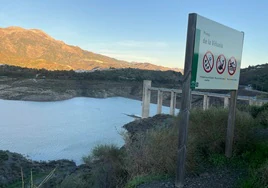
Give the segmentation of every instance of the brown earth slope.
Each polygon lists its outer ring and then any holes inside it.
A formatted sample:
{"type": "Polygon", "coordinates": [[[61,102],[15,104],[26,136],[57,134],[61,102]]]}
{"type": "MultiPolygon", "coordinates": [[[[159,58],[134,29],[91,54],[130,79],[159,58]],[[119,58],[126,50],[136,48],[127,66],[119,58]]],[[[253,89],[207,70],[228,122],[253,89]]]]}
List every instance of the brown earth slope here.
{"type": "MultiPolygon", "coordinates": [[[[5,64],[38,69],[44,68],[50,70],[77,70],[81,69],[85,70],[115,68],[134,68],[150,70],[172,70],[170,68],[159,66],[148,63],[131,63],[119,60],[84,50],[76,46],[68,45],[61,41],[54,39],[44,32],[36,29],[25,29],[18,27],[10,27],[6,28],[0,28],[0,64],[5,64]]],[[[178,69],[174,69],[175,71],[179,71],[178,69]]]]}

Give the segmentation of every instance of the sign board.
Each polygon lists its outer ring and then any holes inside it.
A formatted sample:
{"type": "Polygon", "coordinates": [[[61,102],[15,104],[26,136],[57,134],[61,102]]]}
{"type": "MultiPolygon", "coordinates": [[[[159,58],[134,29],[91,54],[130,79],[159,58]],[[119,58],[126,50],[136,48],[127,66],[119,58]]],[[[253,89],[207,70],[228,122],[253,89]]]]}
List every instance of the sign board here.
{"type": "Polygon", "coordinates": [[[241,61],[244,36],[244,33],[233,29],[198,15],[197,15],[195,35],[194,56],[192,64],[191,87],[193,89],[210,89],[233,90],[237,90],[239,82],[241,61]]]}

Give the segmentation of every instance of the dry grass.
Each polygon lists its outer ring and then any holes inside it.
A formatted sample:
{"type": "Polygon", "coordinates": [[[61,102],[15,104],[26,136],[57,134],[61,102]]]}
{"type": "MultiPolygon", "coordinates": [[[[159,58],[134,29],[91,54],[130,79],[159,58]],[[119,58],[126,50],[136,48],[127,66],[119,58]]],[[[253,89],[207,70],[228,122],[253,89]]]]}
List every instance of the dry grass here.
{"type": "Polygon", "coordinates": [[[126,145],[125,144],[126,152],[126,164],[127,170],[130,175],[130,178],[134,177],[138,175],[159,174],[175,174],[177,148],[178,136],[176,127],[175,126],[170,129],[156,130],[151,130],[144,134],[139,134],[135,136],[135,141],[129,139],[125,139],[126,145]]]}
{"type": "MultiPolygon", "coordinates": [[[[126,156],[127,170],[132,178],[139,175],[158,174],[167,174],[174,175],[176,167],[177,161],[178,131],[179,117],[174,121],[174,125],[169,128],[159,129],[154,129],[142,134],[136,135],[134,139],[130,139],[126,137],[126,156]]],[[[228,114],[228,110],[212,108],[205,111],[197,109],[191,111],[190,121],[188,133],[187,156],[187,166],[188,170],[196,170],[198,164],[207,160],[210,155],[215,154],[224,154],[226,133],[228,114]]],[[[234,144],[233,149],[235,154],[241,153],[249,143],[250,139],[249,140],[250,131],[254,125],[254,120],[248,113],[236,111],[236,122],[234,144]]]]}
{"type": "Polygon", "coordinates": [[[91,179],[92,183],[92,187],[102,188],[117,187],[123,187],[125,184],[127,180],[127,171],[125,170],[124,159],[124,151],[114,145],[99,145],[93,149],[92,153],[89,157],[84,157],[84,162],[92,167],[91,172],[92,174],[91,179]]]}
{"type": "MultiPolygon", "coordinates": [[[[41,182],[41,183],[38,184],[40,185],[36,185],[35,186],[34,181],[32,170],[31,169],[30,176],[30,181],[29,185],[30,183],[29,187],[32,188],[40,188],[47,182],[52,178],[57,168],[57,167],[53,169],[41,182]]],[[[22,182],[21,183],[21,187],[23,188],[25,187],[24,174],[22,168],[21,169],[21,178],[22,182]]]]}

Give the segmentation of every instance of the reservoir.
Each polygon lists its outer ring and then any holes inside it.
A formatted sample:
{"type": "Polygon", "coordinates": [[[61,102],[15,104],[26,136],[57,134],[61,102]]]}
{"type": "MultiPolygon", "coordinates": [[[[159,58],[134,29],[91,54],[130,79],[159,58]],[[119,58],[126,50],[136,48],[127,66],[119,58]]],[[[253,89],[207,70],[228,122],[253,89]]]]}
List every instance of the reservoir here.
{"type": "MultiPolygon", "coordinates": [[[[8,150],[12,152],[20,153],[32,160],[40,160],[44,161],[62,159],[67,159],[72,160],[78,164],[82,164],[82,157],[88,155],[94,147],[100,144],[114,144],[122,147],[124,142],[121,134],[124,132],[123,125],[134,120],[133,118],[125,115],[124,113],[129,114],[141,115],[141,101],[118,97],[102,99],[79,97],[68,100],[52,102],[38,102],[22,101],[0,100],[0,150],[8,150]]],[[[150,115],[155,115],[157,108],[155,104],[151,104],[150,115]]],[[[163,106],[163,113],[169,113],[169,108],[163,106]]]]}

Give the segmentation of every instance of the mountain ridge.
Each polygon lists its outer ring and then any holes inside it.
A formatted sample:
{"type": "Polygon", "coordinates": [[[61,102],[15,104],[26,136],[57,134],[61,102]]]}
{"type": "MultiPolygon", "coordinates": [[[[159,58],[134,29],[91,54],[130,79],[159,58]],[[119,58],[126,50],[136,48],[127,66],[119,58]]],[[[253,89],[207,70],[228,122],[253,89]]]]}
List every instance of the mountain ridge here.
{"type": "Polygon", "coordinates": [[[149,70],[160,70],[165,71],[167,70],[182,71],[179,69],[160,66],[149,63],[134,63],[121,60],[84,50],[77,46],[68,45],[62,41],[53,38],[43,31],[38,29],[25,29],[21,27],[13,26],[5,28],[0,28],[0,64],[4,64],[32,68],[52,70],[89,70],[98,69],[121,68],[133,68],[149,70]]]}

